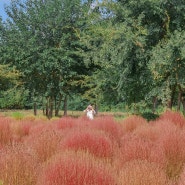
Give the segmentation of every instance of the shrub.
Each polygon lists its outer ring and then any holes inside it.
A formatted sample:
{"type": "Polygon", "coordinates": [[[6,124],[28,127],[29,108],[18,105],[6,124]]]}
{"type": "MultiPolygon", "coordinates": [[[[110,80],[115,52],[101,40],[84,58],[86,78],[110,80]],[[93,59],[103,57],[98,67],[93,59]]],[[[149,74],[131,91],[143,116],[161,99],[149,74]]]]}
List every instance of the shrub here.
{"type": "Polygon", "coordinates": [[[126,162],[136,160],[146,160],[150,162],[154,162],[161,166],[162,167],[164,167],[166,163],[165,157],[163,149],[158,147],[155,143],[149,140],[143,139],[135,135],[131,134],[127,134],[122,138],[121,143],[120,149],[121,153],[118,162],[119,166],[123,167],[126,162]]]}
{"type": "Polygon", "coordinates": [[[58,129],[62,129],[71,128],[76,126],[77,119],[70,117],[64,117],[60,119],[54,122],[54,123],[58,129]]]}
{"type": "Polygon", "coordinates": [[[123,128],[125,132],[131,132],[135,130],[136,128],[142,126],[140,125],[144,125],[148,124],[147,122],[143,117],[135,115],[132,115],[124,119],[121,123],[123,128]]]}
{"type": "Polygon", "coordinates": [[[42,131],[46,130],[47,125],[45,124],[47,123],[41,122],[38,123],[34,125],[30,128],[29,133],[30,135],[34,134],[38,134],[44,132],[42,131]]]}
{"type": "Polygon", "coordinates": [[[151,121],[150,120],[149,125],[153,127],[151,128],[156,131],[154,132],[157,132],[159,137],[158,137],[159,139],[161,135],[162,136],[171,132],[172,131],[176,131],[181,129],[175,125],[171,120],[165,120],[157,119],[159,120],[151,121]]]}
{"type": "Polygon", "coordinates": [[[161,115],[159,118],[161,120],[169,120],[176,125],[180,127],[181,127],[185,126],[185,118],[180,112],[170,111],[169,110],[167,111],[162,114],[161,115]]]}
{"type": "Polygon", "coordinates": [[[169,178],[175,180],[179,178],[180,174],[181,174],[185,159],[185,132],[182,131],[178,129],[171,129],[171,130],[164,132],[163,131],[163,135],[161,135],[157,143],[159,146],[159,147],[163,148],[167,162],[166,167],[166,171],[169,178]]]}
{"type": "Polygon", "coordinates": [[[93,120],[92,124],[91,124],[88,126],[94,129],[105,131],[112,139],[117,141],[118,143],[120,139],[123,134],[123,130],[121,124],[120,124],[114,120],[112,116],[104,116],[102,117],[98,117],[94,120],[93,120]]]}
{"type": "Polygon", "coordinates": [[[0,167],[1,165],[0,172],[0,178],[3,183],[3,185],[34,185],[36,181],[36,177],[38,172],[37,169],[39,168],[39,164],[37,159],[33,154],[31,150],[20,145],[16,145],[16,146],[6,148],[0,152],[0,167]]]}
{"type": "Polygon", "coordinates": [[[0,117],[0,145],[1,147],[5,145],[10,144],[12,141],[12,132],[10,126],[10,120],[6,118],[2,117],[0,117]]]}
{"type": "Polygon", "coordinates": [[[87,128],[80,127],[78,128],[72,129],[67,132],[61,143],[61,149],[71,149],[75,151],[82,150],[88,151],[98,157],[111,158],[113,157],[114,153],[114,145],[115,147],[117,146],[113,144],[115,143],[110,139],[109,135],[102,131],[94,130],[87,128]]]}
{"type": "Polygon", "coordinates": [[[31,125],[33,126],[29,129],[29,135],[35,134],[39,134],[48,130],[57,130],[57,124],[56,126],[55,121],[43,120],[38,119],[40,120],[36,120],[32,123],[35,123],[31,125]]]}
{"type": "Polygon", "coordinates": [[[159,130],[156,129],[154,125],[148,124],[146,125],[141,125],[141,126],[136,128],[133,132],[133,135],[135,135],[147,141],[151,141],[154,142],[158,139],[160,134],[159,130]]]}
{"type": "Polygon", "coordinates": [[[10,126],[11,126],[11,129],[14,135],[14,138],[19,138],[19,140],[23,139],[21,138],[30,134],[29,133],[30,129],[36,124],[32,121],[28,121],[18,120],[20,121],[16,121],[12,122],[10,126]]]}
{"type": "Polygon", "coordinates": [[[160,115],[150,112],[145,112],[141,114],[142,117],[149,121],[154,120],[155,120],[160,117],[158,116],[160,115]]]}
{"type": "Polygon", "coordinates": [[[185,166],[184,166],[181,174],[179,180],[178,178],[178,182],[177,185],[185,185],[185,166]]]}
{"type": "Polygon", "coordinates": [[[125,164],[120,172],[119,177],[119,181],[120,185],[168,185],[169,183],[169,181],[167,177],[166,176],[165,172],[158,164],[149,162],[145,160],[133,160],[135,161],[131,161],[125,164]]]}
{"type": "Polygon", "coordinates": [[[53,129],[49,130],[43,130],[43,132],[35,133],[37,134],[32,134],[27,138],[24,140],[24,144],[27,146],[28,146],[34,151],[38,158],[40,162],[44,162],[50,158],[50,157],[56,153],[59,147],[60,139],[61,141],[61,136],[59,132],[53,129]]]}
{"type": "Polygon", "coordinates": [[[20,112],[13,112],[11,116],[15,119],[18,120],[20,120],[24,118],[24,114],[20,112]]]}
{"type": "Polygon", "coordinates": [[[43,169],[38,178],[37,185],[116,185],[116,179],[114,174],[114,170],[109,165],[104,163],[105,162],[97,161],[96,162],[95,158],[88,153],[86,152],[71,152],[67,151],[65,152],[52,157],[44,167],[43,165],[43,169]]]}

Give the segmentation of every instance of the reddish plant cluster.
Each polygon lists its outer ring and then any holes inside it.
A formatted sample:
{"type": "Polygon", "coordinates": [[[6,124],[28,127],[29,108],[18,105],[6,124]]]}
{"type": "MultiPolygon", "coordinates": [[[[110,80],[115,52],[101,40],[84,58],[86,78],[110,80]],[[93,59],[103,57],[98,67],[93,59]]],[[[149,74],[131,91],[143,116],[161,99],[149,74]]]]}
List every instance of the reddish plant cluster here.
{"type": "Polygon", "coordinates": [[[116,176],[114,175],[114,171],[112,167],[102,161],[99,161],[92,155],[87,152],[82,151],[78,152],[72,151],[65,151],[60,154],[60,153],[52,157],[44,167],[38,178],[37,185],[88,185],[86,184],[93,185],[115,185],[117,181],[116,180],[116,176]]]}
{"type": "Polygon", "coordinates": [[[5,145],[10,144],[12,142],[13,136],[10,126],[10,122],[9,120],[5,118],[6,119],[2,119],[2,117],[0,117],[0,148],[4,146],[5,145]]]}
{"type": "Polygon", "coordinates": [[[108,134],[107,133],[100,130],[93,130],[89,128],[74,128],[76,129],[72,129],[67,132],[61,143],[61,150],[70,149],[74,150],[75,151],[84,150],[89,152],[93,154],[98,157],[107,158],[112,158],[114,154],[115,148],[116,143],[112,140],[110,138],[108,134]]]}
{"type": "Polygon", "coordinates": [[[119,177],[120,185],[169,185],[170,182],[169,181],[165,173],[165,172],[157,163],[149,162],[146,160],[133,160],[131,161],[126,163],[120,172],[119,177]]]}
{"type": "Polygon", "coordinates": [[[24,145],[18,144],[20,145],[16,145],[5,147],[4,149],[0,151],[0,181],[1,179],[3,185],[21,185],[25,184],[28,185],[32,185],[36,183],[37,179],[37,175],[40,167],[39,162],[37,158],[34,154],[32,150],[28,147],[22,146],[24,145]]]}
{"type": "Polygon", "coordinates": [[[167,111],[162,114],[157,120],[148,122],[142,117],[133,115],[119,121],[115,121],[113,117],[107,116],[97,117],[91,121],[84,118],[74,118],[66,117],[56,120],[43,120],[31,119],[16,120],[0,116],[0,184],[7,185],[85,185],[145,185],[185,185],[185,119],[183,115],[177,112],[167,111]]]}

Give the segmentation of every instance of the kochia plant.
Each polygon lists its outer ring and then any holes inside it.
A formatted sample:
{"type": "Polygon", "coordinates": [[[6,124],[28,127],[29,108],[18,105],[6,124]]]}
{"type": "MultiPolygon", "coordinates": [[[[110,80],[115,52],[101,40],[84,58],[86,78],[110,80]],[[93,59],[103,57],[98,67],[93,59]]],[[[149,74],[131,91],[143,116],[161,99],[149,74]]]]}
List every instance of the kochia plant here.
{"type": "Polygon", "coordinates": [[[107,164],[99,160],[95,159],[92,155],[87,152],[81,152],[83,151],[78,152],[66,151],[67,152],[60,153],[55,156],[52,157],[44,167],[43,165],[43,169],[39,175],[38,180],[36,185],[115,185],[117,184],[114,170],[107,164]]]}

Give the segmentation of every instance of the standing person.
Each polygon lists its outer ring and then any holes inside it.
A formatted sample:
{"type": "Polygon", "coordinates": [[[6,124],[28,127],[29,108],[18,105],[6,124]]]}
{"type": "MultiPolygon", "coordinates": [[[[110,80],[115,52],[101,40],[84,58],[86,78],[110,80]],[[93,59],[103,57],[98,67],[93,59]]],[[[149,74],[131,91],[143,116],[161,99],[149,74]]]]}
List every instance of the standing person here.
{"type": "Polygon", "coordinates": [[[86,115],[88,119],[93,120],[94,118],[95,113],[96,113],[91,104],[89,105],[88,105],[86,109],[83,111],[86,112],[86,115]]]}

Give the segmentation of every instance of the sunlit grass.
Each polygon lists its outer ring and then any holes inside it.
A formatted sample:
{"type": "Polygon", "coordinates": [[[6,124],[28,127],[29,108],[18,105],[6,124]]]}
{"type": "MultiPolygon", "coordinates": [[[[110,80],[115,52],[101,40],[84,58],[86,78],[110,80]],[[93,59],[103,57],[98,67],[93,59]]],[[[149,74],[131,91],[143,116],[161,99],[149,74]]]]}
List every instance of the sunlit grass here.
{"type": "MultiPolygon", "coordinates": [[[[40,119],[47,119],[46,115],[44,115],[42,110],[37,110],[37,115],[35,116],[33,112],[33,110],[3,110],[5,111],[1,111],[1,116],[11,117],[17,120],[27,119],[31,120],[40,119]]],[[[130,114],[123,112],[98,112],[98,114],[94,116],[96,117],[111,116],[112,116],[117,120],[121,120],[128,116],[130,114]]],[[[75,118],[81,117],[85,116],[85,113],[82,111],[78,111],[68,110],[67,112],[67,116],[75,118]]],[[[64,116],[64,114],[62,110],[59,112],[59,116],[57,118],[54,114],[53,117],[50,119],[55,120],[64,116]]]]}

